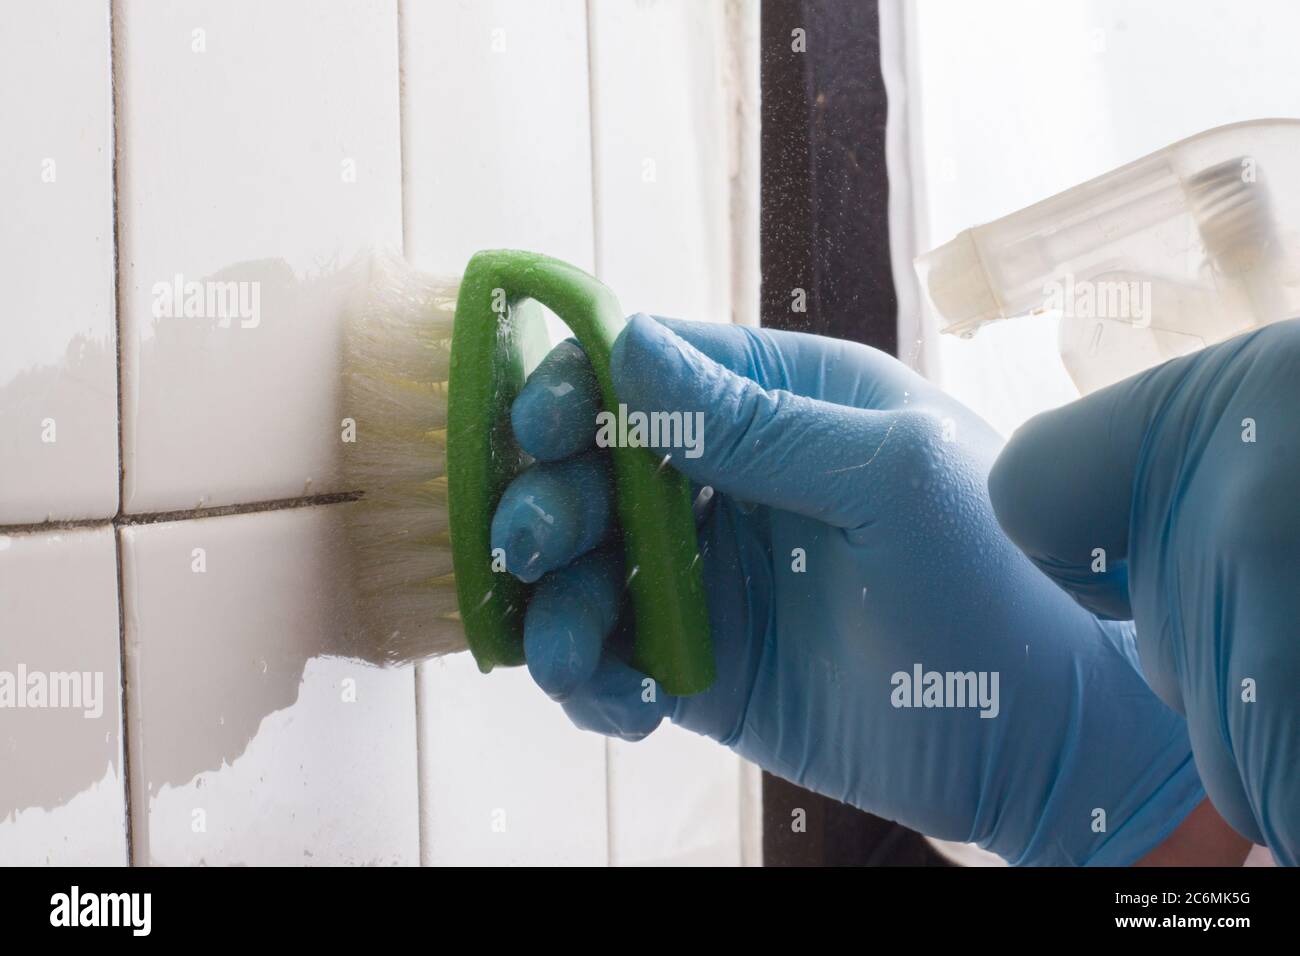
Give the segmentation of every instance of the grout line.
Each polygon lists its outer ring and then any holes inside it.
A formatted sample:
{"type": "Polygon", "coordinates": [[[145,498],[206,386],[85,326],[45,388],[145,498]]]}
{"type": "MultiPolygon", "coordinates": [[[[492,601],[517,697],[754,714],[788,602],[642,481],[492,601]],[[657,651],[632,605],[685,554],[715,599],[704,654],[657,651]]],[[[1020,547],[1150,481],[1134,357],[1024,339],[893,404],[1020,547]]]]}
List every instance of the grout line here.
{"type": "Polygon", "coordinates": [[[425,780],[426,745],[422,731],[421,714],[423,707],[423,683],[421,679],[424,663],[418,663],[412,668],[415,702],[416,761],[417,812],[417,839],[419,859],[418,866],[432,865],[431,860],[426,864],[426,851],[430,853],[430,836],[427,832],[426,819],[428,808],[429,795],[426,791],[425,780]]]}
{"type": "Polygon", "coordinates": [[[399,145],[399,173],[401,237],[403,259],[407,259],[411,245],[409,233],[409,217],[407,213],[408,174],[407,159],[408,148],[406,114],[406,68],[407,52],[405,43],[403,26],[405,19],[405,0],[397,0],[396,14],[397,32],[397,58],[399,145]]]}
{"type": "MultiPolygon", "coordinates": [[[[120,517],[124,501],[125,472],[123,408],[121,276],[119,191],[121,171],[119,161],[120,88],[117,79],[117,67],[124,61],[120,55],[121,37],[115,0],[108,1],[110,91],[111,191],[113,268],[112,272],[116,374],[118,493],[117,513],[120,517]]],[[[127,866],[136,866],[134,807],[132,802],[128,670],[126,648],[122,549],[121,535],[113,528],[116,577],[119,636],[119,668],[122,771],[127,866]]]]}
{"type": "MultiPolygon", "coordinates": [[[[594,0],[587,0],[585,6],[586,56],[588,103],[589,158],[591,177],[590,191],[592,214],[593,266],[594,273],[598,279],[603,279],[602,236],[599,195],[599,167],[597,137],[597,90],[594,72],[594,40],[593,18],[594,0]]],[[[606,866],[613,866],[615,854],[613,784],[611,777],[611,740],[606,738],[603,748],[605,801],[606,866]]]]}
{"type": "MultiPolygon", "coordinates": [[[[409,252],[411,245],[407,204],[408,198],[408,171],[407,160],[408,148],[406,115],[407,103],[406,71],[407,53],[404,28],[406,0],[396,0],[398,105],[399,134],[400,208],[403,260],[409,263],[409,252]]],[[[423,704],[422,683],[423,663],[418,663],[412,668],[416,741],[417,839],[417,866],[424,866],[429,840],[426,823],[429,796],[425,787],[425,748],[421,732],[423,704]]]]}
{"type": "Polygon", "coordinates": [[[614,804],[614,788],[612,776],[612,758],[613,737],[605,737],[603,751],[605,771],[606,837],[606,867],[615,867],[615,842],[614,827],[615,823],[614,804]]]}
{"type": "Polygon", "coordinates": [[[598,97],[594,72],[594,47],[593,20],[594,0],[587,0],[585,15],[588,100],[589,108],[589,144],[591,180],[591,195],[593,238],[593,267],[595,276],[604,282],[603,271],[602,236],[599,195],[599,168],[596,127],[598,97]]]}
{"type": "Polygon", "coordinates": [[[107,517],[8,525],[0,525],[0,535],[56,532],[110,526],[116,528],[247,514],[351,502],[362,499],[363,493],[359,491],[349,491],[210,507],[162,512],[127,514],[119,513],[111,518],[107,517]]]}
{"type": "Polygon", "coordinates": [[[111,526],[115,519],[105,517],[57,521],[51,521],[23,524],[0,525],[0,535],[14,535],[77,530],[111,526]]]}
{"type": "Polygon", "coordinates": [[[163,512],[119,515],[113,522],[116,527],[125,527],[211,518],[242,514],[250,514],[357,501],[363,496],[362,492],[351,491],[220,506],[163,512]]]}
{"type": "Polygon", "coordinates": [[[123,401],[123,349],[121,291],[120,220],[119,197],[120,188],[119,143],[119,90],[116,73],[121,41],[117,25],[116,0],[109,0],[110,58],[110,95],[111,111],[110,136],[112,141],[111,170],[113,275],[112,273],[116,372],[117,448],[117,479],[118,491],[117,514],[121,514],[125,500],[125,455],[123,401]]]}
{"type": "MultiPolygon", "coordinates": [[[[116,570],[118,623],[119,629],[119,658],[121,697],[120,717],[122,729],[121,737],[122,773],[126,830],[127,866],[135,866],[138,857],[135,849],[136,831],[131,781],[132,761],[130,746],[131,739],[130,734],[129,682],[125,625],[124,576],[122,536],[115,527],[113,533],[116,570]]],[[[147,826],[140,828],[139,838],[146,843],[146,849],[143,855],[147,860],[147,826]]]]}

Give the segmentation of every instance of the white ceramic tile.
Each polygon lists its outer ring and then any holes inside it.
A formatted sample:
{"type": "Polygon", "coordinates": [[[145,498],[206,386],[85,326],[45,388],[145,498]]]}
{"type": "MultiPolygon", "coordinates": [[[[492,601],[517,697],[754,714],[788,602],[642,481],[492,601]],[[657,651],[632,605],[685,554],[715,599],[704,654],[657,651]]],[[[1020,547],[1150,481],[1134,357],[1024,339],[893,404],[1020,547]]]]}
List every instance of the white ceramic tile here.
{"type": "MultiPolygon", "coordinates": [[[[437,273],[459,273],[474,250],[516,246],[544,252],[592,270],[593,251],[585,6],[582,0],[487,0],[483,2],[406,3],[402,4],[406,253],[415,266],[437,273]]],[[[604,740],[576,730],[520,669],[480,675],[466,654],[421,667],[420,737],[425,863],[603,863],[607,861],[604,740]]]]}
{"type": "Polygon", "coordinates": [[[421,763],[424,782],[426,863],[441,865],[605,865],[608,860],[605,785],[604,738],[574,729],[561,709],[535,686],[523,668],[498,670],[484,677],[465,653],[429,662],[420,668],[421,763]]]}
{"type": "Polygon", "coordinates": [[[0,865],[124,865],[127,860],[125,797],[121,772],[121,693],[116,560],[112,530],[107,528],[0,536],[0,769],[0,865]]]}
{"type": "Polygon", "coordinates": [[[135,860],[155,864],[415,864],[419,858],[414,669],[382,670],[342,656],[350,651],[345,578],[337,558],[342,504],[125,527],[122,532],[127,645],[129,745],[135,860]]]}
{"type": "Polygon", "coordinates": [[[65,3],[19,0],[6,4],[0,38],[0,124],[6,144],[0,152],[0,257],[5,296],[0,323],[0,462],[0,525],[111,516],[117,508],[117,416],[113,276],[111,113],[108,0],[71,0],[65,3]]]}
{"type": "Polygon", "coordinates": [[[365,247],[401,247],[399,82],[396,0],[319,3],[312,0],[189,0],[178,3],[117,3],[118,52],[119,193],[126,512],[140,513],[265,500],[336,490],[338,317],[354,278],[337,272],[365,247]],[[231,292],[242,298],[224,306],[217,295],[231,292]]]}
{"type": "Polygon", "coordinates": [[[407,1],[402,5],[404,99],[404,154],[407,257],[421,270],[458,275],[475,250],[495,248],[521,248],[549,254],[590,270],[593,258],[586,18],[584,0],[450,0],[434,3],[407,1]]]}
{"type": "Polygon", "coordinates": [[[618,295],[625,309],[705,321],[731,321],[731,175],[738,167],[726,73],[725,5],[684,0],[659,0],[653,3],[624,2],[591,4],[593,123],[599,275],[618,295]]]}
{"type": "Polygon", "coordinates": [[[610,858],[613,865],[676,865],[736,866],[742,863],[741,788],[741,762],[736,756],[713,741],[666,723],[647,739],[633,744],[611,739],[609,751],[610,858]]]}

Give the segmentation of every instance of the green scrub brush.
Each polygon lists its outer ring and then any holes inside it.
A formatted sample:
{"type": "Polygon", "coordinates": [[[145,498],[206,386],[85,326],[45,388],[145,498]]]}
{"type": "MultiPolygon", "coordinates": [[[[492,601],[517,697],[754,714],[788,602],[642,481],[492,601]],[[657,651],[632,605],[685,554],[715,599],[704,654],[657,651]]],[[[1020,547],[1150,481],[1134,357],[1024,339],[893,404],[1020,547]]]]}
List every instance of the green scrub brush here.
{"type": "MultiPolygon", "coordinates": [[[[509,409],[524,380],[525,353],[545,340],[541,304],[567,323],[590,359],[607,409],[618,407],[610,375],[610,351],[625,321],[616,297],[593,277],[561,261],[521,251],[484,251],[473,256],[458,287],[419,275],[400,263],[380,264],[368,298],[349,320],[345,336],[344,418],[356,423],[343,460],[348,486],[361,492],[361,500],[346,506],[359,623],[372,658],[395,665],[468,648],[482,671],[524,663],[523,624],[529,590],[490,551],[490,525],[494,510],[509,481],[529,462],[510,434],[509,409]]],[[[616,505],[622,531],[636,631],[633,664],[674,695],[696,694],[712,684],[714,668],[688,481],[647,448],[613,448],[616,505]]]]}

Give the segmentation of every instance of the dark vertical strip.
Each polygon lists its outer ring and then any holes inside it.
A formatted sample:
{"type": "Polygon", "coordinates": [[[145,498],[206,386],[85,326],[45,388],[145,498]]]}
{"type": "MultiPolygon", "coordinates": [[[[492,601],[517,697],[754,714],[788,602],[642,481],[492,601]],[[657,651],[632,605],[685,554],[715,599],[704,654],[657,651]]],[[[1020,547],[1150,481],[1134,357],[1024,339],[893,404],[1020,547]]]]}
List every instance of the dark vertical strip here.
{"type": "MultiPolygon", "coordinates": [[[[896,298],[892,280],[888,228],[888,180],[884,154],[887,105],[880,65],[878,4],[874,0],[762,0],[760,77],[762,98],[760,239],[762,280],[761,315],[763,325],[851,339],[897,355],[896,298]]],[[[929,865],[943,862],[926,841],[910,830],[764,774],[763,783],[763,848],[765,865],[929,865]]]]}
{"type": "MultiPolygon", "coordinates": [[[[122,30],[119,11],[112,0],[107,5],[109,42],[110,120],[109,126],[111,162],[114,325],[114,345],[116,358],[118,473],[118,500],[115,517],[120,517],[125,508],[125,454],[126,450],[123,408],[123,342],[121,240],[121,212],[119,203],[121,179],[120,164],[122,148],[121,123],[121,92],[117,73],[124,63],[122,30]]],[[[134,866],[139,858],[147,861],[147,853],[137,855],[135,844],[137,838],[135,812],[147,810],[133,806],[131,781],[132,775],[130,718],[133,710],[130,704],[129,670],[125,626],[124,585],[122,531],[113,525],[116,573],[119,638],[119,669],[122,776],[127,866],[134,866]]],[[[147,831],[147,822],[140,827],[141,836],[147,831]]]]}
{"type": "Polygon", "coordinates": [[[896,297],[892,280],[888,228],[888,181],[885,159],[886,99],[880,65],[878,6],[875,0],[764,0],[761,13],[762,157],[761,186],[762,324],[855,340],[896,354],[896,297]]]}

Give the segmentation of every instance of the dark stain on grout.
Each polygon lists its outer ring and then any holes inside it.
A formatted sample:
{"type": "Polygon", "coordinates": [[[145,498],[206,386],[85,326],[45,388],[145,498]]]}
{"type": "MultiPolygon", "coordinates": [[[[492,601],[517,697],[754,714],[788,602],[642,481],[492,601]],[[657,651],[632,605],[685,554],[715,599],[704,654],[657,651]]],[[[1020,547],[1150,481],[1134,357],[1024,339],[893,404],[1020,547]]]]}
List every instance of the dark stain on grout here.
{"type": "Polygon", "coordinates": [[[274,511],[353,502],[361,499],[365,494],[360,491],[350,491],[193,509],[126,514],[120,513],[111,518],[96,518],[9,525],[0,524],[0,535],[32,534],[106,527],[116,528],[274,511]]]}
{"type": "Polygon", "coordinates": [[[351,491],[272,500],[178,511],[118,515],[113,521],[114,526],[121,527],[163,523],[292,509],[352,502],[360,499],[364,494],[359,491],[351,491]]]}
{"type": "Polygon", "coordinates": [[[51,521],[36,523],[4,525],[0,524],[0,535],[17,535],[76,530],[100,527],[109,527],[113,525],[115,519],[103,518],[92,518],[61,521],[51,521]]]}

